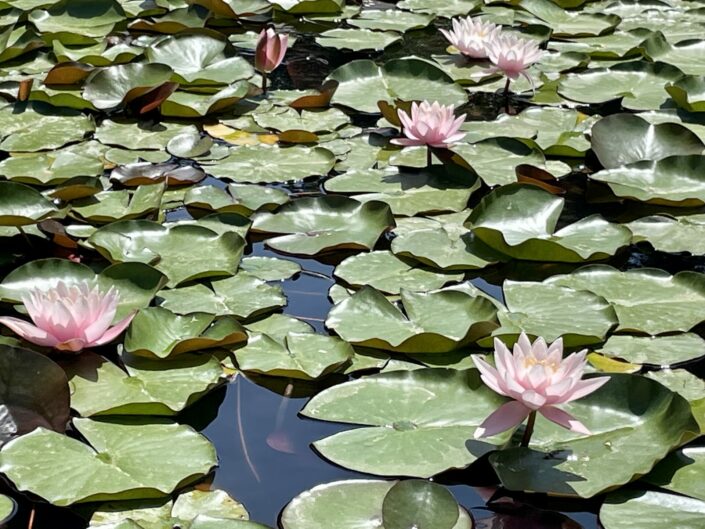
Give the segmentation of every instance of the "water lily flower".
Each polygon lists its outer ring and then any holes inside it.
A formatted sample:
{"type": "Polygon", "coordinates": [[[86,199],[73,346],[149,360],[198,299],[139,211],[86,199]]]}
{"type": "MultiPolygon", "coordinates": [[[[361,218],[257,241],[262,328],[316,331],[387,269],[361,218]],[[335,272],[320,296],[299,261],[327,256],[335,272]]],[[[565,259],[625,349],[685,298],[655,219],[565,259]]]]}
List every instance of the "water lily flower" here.
{"type": "Polygon", "coordinates": [[[533,80],[527,72],[527,69],[541,58],[544,52],[540,49],[535,41],[521,38],[512,35],[502,34],[487,43],[487,51],[488,57],[493,65],[490,71],[497,72],[502,72],[507,78],[507,84],[505,92],[508,90],[510,80],[516,80],[520,75],[524,77],[534,86],[533,80]]]}
{"type": "MultiPolygon", "coordinates": [[[[587,363],[585,358],[587,350],[574,353],[563,359],[563,343],[561,337],[548,346],[543,338],[538,338],[533,344],[523,332],[514,346],[512,354],[503,342],[495,338],[494,347],[495,368],[479,357],[473,357],[473,361],[480,372],[482,381],[494,391],[513,400],[504,404],[487,418],[476,430],[475,438],[491,436],[510,429],[522,423],[526,418],[530,416],[529,431],[532,427],[536,411],[549,420],[575,432],[588,435],[589,431],[581,422],[556,406],[585,397],[608,382],[610,377],[599,377],[581,380],[587,363]]],[[[525,435],[524,445],[528,444],[528,439],[525,435]]]]}
{"type": "Polygon", "coordinates": [[[478,18],[467,17],[463,19],[452,19],[453,30],[448,30],[442,29],[440,30],[449,42],[465,56],[477,59],[482,59],[488,56],[487,49],[487,45],[500,34],[501,28],[494,23],[483,21],[478,18]]]}
{"type": "Polygon", "coordinates": [[[259,72],[263,74],[263,91],[266,91],[266,75],[276,69],[281,63],[286,53],[288,45],[288,35],[279,35],[271,28],[267,28],[260,32],[256,46],[255,57],[255,67],[259,72]]]}
{"type": "Polygon", "coordinates": [[[34,325],[21,319],[12,317],[0,317],[0,324],[4,324],[25,340],[40,346],[51,347],[60,351],[78,352],[85,348],[107,344],[123,332],[134,318],[133,313],[111,327],[118,306],[119,294],[112,286],[107,293],[103,293],[96,287],[91,288],[87,283],[66,283],[60,280],[55,287],[44,290],[40,289],[32,289],[22,296],[22,301],[34,325]]]}
{"type": "Polygon", "coordinates": [[[461,140],[466,134],[458,132],[465,119],[465,115],[455,118],[453,105],[445,106],[435,102],[424,101],[420,104],[412,103],[411,116],[402,110],[398,110],[398,116],[403,126],[403,133],[407,138],[392,139],[392,143],[405,146],[421,146],[426,145],[431,147],[446,148],[451,144],[461,140]]]}

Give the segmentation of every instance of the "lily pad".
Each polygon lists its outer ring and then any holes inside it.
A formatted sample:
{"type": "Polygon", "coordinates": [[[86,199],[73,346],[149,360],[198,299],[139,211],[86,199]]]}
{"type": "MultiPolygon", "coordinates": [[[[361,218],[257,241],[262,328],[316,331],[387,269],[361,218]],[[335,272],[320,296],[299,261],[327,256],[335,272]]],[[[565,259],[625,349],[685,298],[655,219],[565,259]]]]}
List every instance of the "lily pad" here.
{"type": "Polygon", "coordinates": [[[106,191],[72,202],[71,215],[95,224],[104,224],[120,220],[128,220],[146,216],[159,210],[164,190],[164,184],[140,186],[133,190],[106,191]]]}
{"type": "Polygon", "coordinates": [[[110,178],[124,185],[134,186],[162,182],[166,182],[167,185],[189,185],[200,181],[204,179],[206,175],[202,170],[192,166],[180,166],[177,164],[152,164],[148,162],[139,162],[141,163],[128,164],[114,169],[111,173],[110,178]]]}
{"type": "Polygon", "coordinates": [[[705,448],[696,446],[684,448],[670,454],[663,460],[646,476],[645,481],[670,491],[689,496],[705,502],[705,484],[700,478],[705,470],[705,448]]]}
{"type": "Polygon", "coordinates": [[[163,64],[131,63],[130,64],[110,66],[98,71],[88,79],[84,87],[83,98],[91,102],[97,109],[108,110],[130,102],[160,88],[171,79],[173,72],[169,66],[163,64]]]}
{"type": "MultiPolygon", "coordinates": [[[[487,442],[472,440],[475,428],[502,402],[502,398],[483,384],[477,371],[430,368],[424,368],[412,371],[397,371],[370,376],[331,387],[314,396],[301,412],[304,416],[322,420],[362,425],[363,427],[338,433],[315,443],[314,447],[325,457],[337,464],[356,471],[385,476],[399,476],[428,477],[453,468],[464,468],[495,447],[487,442]]],[[[508,433],[492,438],[491,442],[501,443],[508,439],[508,433]]]]}
{"type": "Polygon", "coordinates": [[[686,333],[669,336],[651,337],[644,337],[621,335],[612,335],[599,351],[603,355],[613,358],[618,358],[629,363],[653,365],[661,368],[672,367],[682,363],[691,361],[705,356],[705,340],[693,333],[686,333]]]}
{"type": "Polygon", "coordinates": [[[631,222],[626,225],[633,234],[632,241],[637,242],[647,241],[658,251],[675,253],[686,252],[695,255],[705,255],[705,215],[688,215],[680,217],[672,217],[664,215],[654,215],[656,216],[645,217],[631,222]]]}
{"type": "Polygon", "coordinates": [[[371,50],[382,50],[394,43],[400,41],[402,37],[400,34],[392,31],[374,31],[367,29],[350,29],[338,28],[323,32],[316,38],[316,42],[321,46],[339,49],[346,49],[354,51],[371,50]]]}
{"type": "Polygon", "coordinates": [[[671,450],[687,442],[699,433],[699,429],[684,398],[652,380],[637,375],[613,374],[608,383],[586,397],[561,406],[569,413],[583,422],[592,433],[588,435],[567,430],[541,417],[537,419],[535,430],[529,448],[522,447],[499,451],[490,455],[490,461],[504,486],[509,489],[583,497],[587,498],[625,484],[646,473],[671,450]]]}
{"type": "Polygon", "coordinates": [[[450,351],[489,335],[496,327],[496,306],[486,298],[458,290],[443,290],[421,293],[401,289],[401,302],[405,311],[393,304],[379,291],[369,286],[365,287],[332,308],[326,321],[326,326],[337,333],[345,340],[355,345],[408,353],[440,353],[450,351]]]}
{"type": "Polygon", "coordinates": [[[49,218],[59,216],[60,211],[52,202],[48,200],[39,192],[33,188],[26,185],[14,182],[0,181],[0,226],[23,226],[35,224],[49,218]]]}
{"type": "Polygon", "coordinates": [[[186,133],[198,134],[196,126],[170,123],[163,123],[158,124],[121,122],[110,120],[105,120],[96,131],[95,138],[105,145],[115,145],[134,150],[163,150],[172,139],[181,134],[186,133]]]}
{"type": "Polygon", "coordinates": [[[212,186],[205,186],[193,187],[187,190],[184,196],[184,204],[193,216],[200,217],[204,211],[214,211],[222,213],[233,213],[248,216],[261,209],[272,210],[288,201],[288,195],[284,190],[253,184],[230,184],[225,190],[212,186]]]}
{"type": "Polygon", "coordinates": [[[301,272],[301,266],[296,262],[286,259],[262,256],[249,256],[242,259],[239,269],[260,279],[266,281],[282,281],[288,279],[301,272]]]}
{"type": "Polygon", "coordinates": [[[47,10],[38,9],[31,11],[28,16],[29,21],[49,40],[57,39],[67,44],[93,44],[97,38],[102,38],[112,31],[115,25],[125,20],[125,14],[118,2],[111,0],[98,0],[87,2],[80,0],[65,0],[57,3],[48,2],[44,4],[51,4],[47,10]]]}
{"type": "Polygon", "coordinates": [[[303,198],[289,202],[274,213],[259,213],[253,219],[252,231],[280,235],[267,241],[267,245],[275,250],[290,254],[313,255],[328,251],[348,249],[372,249],[381,235],[395,224],[389,206],[381,202],[373,201],[362,203],[346,197],[329,195],[315,198],[303,198]]]}
{"type": "Polygon", "coordinates": [[[170,227],[165,227],[152,221],[136,220],[116,222],[101,228],[88,238],[88,242],[111,262],[139,262],[152,264],[169,278],[169,286],[173,287],[185,282],[207,277],[233,275],[239,264],[245,244],[244,239],[231,231],[220,235],[204,227],[187,225],[170,227]],[[195,246],[199,247],[192,252],[185,253],[182,249],[195,246]]]}
{"type": "Polygon", "coordinates": [[[40,428],[5,445],[0,453],[0,469],[20,490],[29,491],[56,505],[64,506],[79,502],[133,499],[165,496],[177,488],[205,475],[217,462],[214,448],[206,439],[189,427],[165,421],[154,420],[150,423],[140,420],[117,422],[86,419],[73,419],[74,426],[90,445],[57,433],[40,428]]]}
{"type": "Polygon", "coordinates": [[[221,346],[231,345],[247,341],[247,335],[243,327],[235,320],[229,317],[216,318],[212,315],[204,313],[196,313],[180,316],[162,307],[150,307],[140,311],[132,322],[125,339],[125,350],[140,356],[162,358],[174,356],[189,352],[221,346]]]}
{"type": "Polygon", "coordinates": [[[600,520],[605,529],[660,529],[666,525],[677,524],[678,529],[699,529],[705,514],[705,502],[676,495],[653,491],[621,491],[609,495],[600,510],[600,520]]]}

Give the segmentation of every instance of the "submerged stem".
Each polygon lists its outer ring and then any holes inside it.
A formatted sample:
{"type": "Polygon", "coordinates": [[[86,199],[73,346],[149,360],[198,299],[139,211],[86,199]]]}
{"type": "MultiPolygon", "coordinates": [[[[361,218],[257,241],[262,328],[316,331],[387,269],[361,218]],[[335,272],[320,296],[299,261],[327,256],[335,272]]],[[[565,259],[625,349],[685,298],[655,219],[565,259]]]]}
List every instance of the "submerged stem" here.
{"type": "Polygon", "coordinates": [[[530,413],[528,417],[528,421],[522,438],[520,446],[524,447],[528,447],[534,428],[536,417],[536,412],[535,410],[530,413]]]}

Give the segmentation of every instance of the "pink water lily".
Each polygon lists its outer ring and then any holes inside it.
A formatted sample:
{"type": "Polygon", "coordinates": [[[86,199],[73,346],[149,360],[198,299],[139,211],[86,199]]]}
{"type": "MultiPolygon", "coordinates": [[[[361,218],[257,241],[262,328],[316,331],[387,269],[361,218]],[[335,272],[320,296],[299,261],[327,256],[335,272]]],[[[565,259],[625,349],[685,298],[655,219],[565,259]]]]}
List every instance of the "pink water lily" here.
{"type": "Polygon", "coordinates": [[[22,301],[34,325],[24,320],[12,317],[0,317],[0,323],[5,325],[25,340],[40,346],[51,347],[60,351],[77,352],[85,348],[107,344],[123,332],[134,318],[133,313],[111,327],[118,305],[119,295],[114,288],[110,288],[107,293],[103,293],[96,287],[91,288],[87,283],[67,283],[60,281],[55,287],[47,289],[33,289],[23,295],[22,301]]]}
{"type": "Polygon", "coordinates": [[[486,58],[488,56],[487,49],[487,45],[499,35],[501,27],[489,22],[483,21],[477,18],[468,17],[463,19],[452,19],[453,30],[448,30],[442,29],[440,30],[452,45],[465,56],[478,59],[486,58]]]}
{"type": "Polygon", "coordinates": [[[509,80],[516,80],[520,75],[524,77],[533,85],[533,81],[526,70],[541,58],[544,52],[540,49],[535,41],[521,38],[512,35],[502,34],[487,43],[487,51],[488,57],[493,65],[491,70],[497,72],[502,72],[509,80]]]}
{"type": "Polygon", "coordinates": [[[458,132],[465,119],[464,115],[456,118],[454,114],[455,109],[453,105],[445,106],[435,102],[424,101],[420,104],[412,103],[411,116],[402,110],[398,110],[398,116],[403,126],[403,133],[406,137],[391,140],[394,144],[406,146],[421,146],[426,145],[431,147],[446,148],[451,144],[460,141],[466,134],[458,132]]]}
{"type": "Polygon", "coordinates": [[[288,45],[288,35],[278,35],[273,28],[262,29],[259,35],[256,46],[255,59],[255,68],[262,73],[270,73],[280,65],[286,53],[288,45]]]}
{"type": "Polygon", "coordinates": [[[494,391],[513,400],[504,404],[487,418],[476,430],[475,438],[492,436],[520,425],[531,414],[537,412],[549,420],[575,432],[588,435],[589,431],[584,424],[556,406],[587,396],[609,381],[610,377],[599,377],[582,380],[586,363],[587,350],[574,353],[563,359],[563,342],[560,338],[548,346],[543,338],[538,338],[533,344],[523,332],[513,348],[513,355],[499,339],[494,340],[495,368],[482,359],[474,356],[473,361],[480,372],[482,380],[494,391]]]}

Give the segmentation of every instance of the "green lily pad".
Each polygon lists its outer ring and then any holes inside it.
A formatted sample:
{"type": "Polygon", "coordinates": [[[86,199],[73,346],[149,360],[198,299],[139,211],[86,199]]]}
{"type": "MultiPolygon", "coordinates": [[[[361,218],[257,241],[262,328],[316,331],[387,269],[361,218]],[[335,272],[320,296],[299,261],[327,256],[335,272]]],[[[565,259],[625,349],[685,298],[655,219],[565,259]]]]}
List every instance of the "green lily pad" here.
{"type": "Polygon", "coordinates": [[[229,317],[217,318],[207,313],[196,313],[180,316],[162,307],[150,307],[139,312],[132,322],[125,339],[125,350],[140,356],[162,358],[174,356],[193,351],[246,342],[248,337],[243,327],[235,320],[229,317]]]}
{"type": "Polygon", "coordinates": [[[301,272],[301,266],[297,263],[291,260],[262,256],[249,256],[242,259],[239,269],[248,273],[264,281],[280,281],[288,279],[301,272]]]}
{"type": "Polygon", "coordinates": [[[339,85],[332,99],[332,103],[349,107],[362,112],[375,113],[379,112],[378,101],[393,103],[395,99],[410,101],[429,99],[438,101],[443,104],[461,105],[467,101],[467,97],[463,89],[454,83],[450,77],[431,62],[415,57],[410,57],[389,61],[382,67],[377,66],[373,61],[365,59],[352,61],[338,68],[326,79],[338,81],[339,85]]]}
{"type": "Polygon", "coordinates": [[[396,4],[402,9],[409,10],[413,12],[428,13],[443,17],[450,18],[457,15],[466,15],[478,9],[483,4],[477,0],[449,0],[440,5],[434,0],[404,0],[396,4]]]}
{"type": "Polygon", "coordinates": [[[602,165],[608,169],[616,168],[635,162],[649,160],[659,160],[670,156],[699,154],[705,151],[705,144],[691,131],[682,125],[674,123],[652,124],[637,115],[629,114],[615,114],[602,119],[593,126],[591,133],[592,148],[602,165]]]}
{"type": "Polygon", "coordinates": [[[30,289],[35,288],[44,290],[54,287],[58,281],[71,282],[84,282],[98,286],[102,292],[106,292],[112,287],[119,293],[119,300],[117,312],[115,317],[116,321],[125,317],[131,312],[149,305],[156,292],[162,288],[166,282],[166,278],[162,273],[148,265],[140,263],[125,263],[109,266],[98,274],[86,265],[64,259],[50,258],[29,262],[16,268],[5,277],[0,285],[0,299],[5,302],[20,303],[23,295],[30,289]]]}
{"type": "Polygon", "coordinates": [[[208,355],[185,354],[167,362],[128,355],[122,356],[126,371],[97,354],[84,352],[80,356],[64,360],[62,364],[67,373],[72,390],[71,407],[85,417],[101,415],[137,415],[166,416],[175,415],[221,382],[223,371],[218,360],[208,355]]]}
{"type": "MultiPolygon", "coordinates": [[[[40,427],[64,434],[69,418],[69,388],[67,379],[61,368],[44,355],[27,349],[0,344],[0,362],[5,375],[0,385],[0,392],[3,404],[3,414],[0,423],[0,446],[14,438],[24,435],[40,427]],[[28,384],[28,381],[40,381],[41,383],[28,384]]],[[[3,511],[7,506],[0,499],[0,522],[8,515],[3,511]]]]}
{"type": "Polygon", "coordinates": [[[649,483],[674,492],[692,497],[705,502],[705,484],[700,478],[705,470],[705,448],[696,446],[684,448],[670,454],[664,459],[644,478],[649,483]]]}
{"type": "Polygon", "coordinates": [[[10,521],[15,515],[17,511],[17,505],[14,499],[8,496],[4,495],[0,495],[0,523],[6,523],[10,521]]]}
{"type": "Polygon", "coordinates": [[[5,445],[0,453],[0,469],[20,490],[29,491],[56,505],[64,506],[80,502],[118,500],[166,496],[175,489],[203,476],[217,463],[215,451],[209,441],[189,427],[165,421],[153,420],[150,424],[141,420],[118,422],[99,421],[88,419],[74,419],[74,426],[90,445],[57,433],[40,428],[5,445]]]}
{"type": "Polygon", "coordinates": [[[700,112],[705,111],[705,77],[686,76],[666,86],[666,90],[671,96],[678,106],[690,112],[700,112]]]}
{"type": "Polygon", "coordinates": [[[345,340],[355,345],[408,353],[440,353],[450,351],[489,335],[496,327],[496,307],[492,302],[482,296],[475,296],[465,291],[448,289],[423,293],[401,289],[401,301],[405,312],[390,302],[382,293],[370,286],[364,286],[359,291],[332,308],[326,321],[326,326],[337,333],[345,340]]]}
{"type": "Polygon", "coordinates": [[[321,46],[339,49],[346,49],[354,51],[371,50],[381,51],[392,44],[401,40],[402,36],[398,33],[391,31],[375,31],[357,28],[353,29],[336,28],[322,33],[316,38],[316,42],[321,46]]]}
{"type": "MultiPolygon", "coordinates": [[[[705,50],[705,41],[700,38],[684,40],[673,45],[665,37],[661,32],[656,31],[641,44],[645,51],[645,55],[653,60],[672,65],[680,69],[684,73],[690,75],[705,75],[705,61],[703,58],[705,50]]],[[[700,33],[697,37],[701,37],[700,33]]]]}
{"type": "Polygon", "coordinates": [[[569,73],[558,82],[558,92],[561,96],[574,101],[593,104],[605,103],[612,100],[621,99],[622,106],[631,110],[653,110],[658,109],[670,98],[664,87],[668,83],[682,78],[683,72],[674,66],[660,62],[656,63],[651,63],[644,61],[635,61],[617,64],[608,68],[600,68],[590,69],[580,73],[569,73]]]}
{"type": "MultiPolygon", "coordinates": [[[[502,398],[483,384],[477,370],[455,370],[431,368],[423,368],[412,371],[397,371],[370,376],[331,387],[314,396],[301,412],[305,417],[350,424],[360,424],[362,428],[344,431],[314,443],[314,447],[326,458],[346,468],[375,475],[429,477],[452,468],[464,468],[495,447],[487,442],[472,440],[475,429],[502,402],[502,398]]],[[[510,434],[505,434],[492,438],[492,442],[505,442],[510,434]]]]}
{"type": "Polygon", "coordinates": [[[44,42],[39,38],[35,32],[26,27],[17,27],[10,25],[0,32],[0,63],[6,62],[17,58],[25,54],[44,46],[44,42]]]}
{"type": "Polygon", "coordinates": [[[143,53],[143,48],[125,43],[110,46],[106,40],[93,45],[83,46],[77,48],[66,46],[58,40],[54,40],[51,44],[55,55],[60,63],[69,62],[78,62],[95,66],[108,66],[114,64],[123,64],[131,61],[143,53]]]}
{"type": "Polygon", "coordinates": [[[705,340],[693,333],[685,333],[670,336],[650,337],[644,337],[621,335],[612,335],[598,352],[611,358],[618,358],[627,362],[637,364],[645,364],[657,366],[661,368],[672,367],[678,364],[694,360],[705,356],[705,340]]]}
{"type": "Polygon", "coordinates": [[[136,220],[116,222],[101,228],[89,237],[88,242],[111,262],[139,262],[152,264],[169,278],[169,286],[173,287],[185,282],[207,277],[233,275],[238,267],[246,242],[237,234],[230,232],[220,235],[204,227],[187,225],[166,227],[152,221],[136,220]],[[194,252],[184,252],[183,248],[194,247],[194,252]]]}
{"type": "Polygon", "coordinates": [[[186,192],[184,198],[184,204],[193,216],[200,217],[205,211],[215,211],[221,213],[233,213],[248,216],[261,209],[272,210],[288,201],[288,195],[284,190],[253,184],[230,184],[225,190],[212,186],[202,186],[189,188],[186,192]]]}
{"type": "Polygon", "coordinates": [[[60,210],[35,189],[26,185],[14,182],[0,181],[0,226],[14,226],[18,227],[35,224],[48,218],[60,216],[60,210]]]}
{"type": "Polygon", "coordinates": [[[137,98],[143,96],[167,83],[171,79],[173,72],[169,66],[163,64],[132,63],[121,65],[115,65],[104,68],[91,76],[84,86],[83,98],[89,101],[97,108],[103,110],[109,110],[128,103],[137,98]]]}
{"type": "Polygon", "coordinates": [[[349,285],[358,288],[368,285],[382,292],[389,294],[399,294],[402,288],[413,291],[426,291],[438,289],[451,282],[460,282],[463,278],[463,274],[444,273],[436,272],[408,264],[389,251],[374,251],[369,253],[363,253],[346,258],[336,268],[334,274],[349,285]]]}
{"type": "Polygon", "coordinates": [[[159,210],[161,205],[162,196],[165,188],[164,184],[140,186],[133,190],[105,191],[73,202],[70,211],[70,215],[95,224],[105,224],[120,220],[128,220],[146,216],[159,210]]]}
{"type": "Polygon", "coordinates": [[[690,440],[699,433],[699,429],[684,398],[652,380],[637,375],[613,374],[608,383],[586,397],[561,407],[583,422],[592,433],[588,435],[573,432],[539,417],[529,447],[513,448],[492,453],[489,459],[504,487],[508,489],[576,496],[587,498],[625,484],[646,473],[671,450],[690,440]]]}
{"type": "Polygon", "coordinates": [[[272,182],[283,182],[300,180],[313,176],[326,176],[335,164],[335,157],[329,150],[318,147],[311,148],[298,146],[285,147],[257,145],[233,148],[230,155],[214,164],[204,164],[204,169],[210,174],[218,178],[228,179],[237,182],[261,183],[272,182]]]}
{"type": "Polygon", "coordinates": [[[705,432],[705,381],[697,376],[684,369],[665,369],[657,371],[649,371],[646,376],[657,381],[668,388],[684,397],[690,404],[693,415],[700,426],[701,432],[705,432]]]}
{"type": "Polygon", "coordinates": [[[383,507],[383,523],[386,529],[406,529],[410,528],[425,529],[452,529],[458,521],[460,510],[453,495],[447,488],[427,480],[405,480],[399,482],[392,487],[384,498],[383,507]]]}
{"type": "Polygon", "coordinates": [[[241,319],[246,319],[283,307],[287,302],[279,285],[270,285],[254,276],[244,272],[240,272],[229,278],[210,282],[209,285],[197,285],[164,291],[159,294],[162,299],[161,306],[177,314],[189,314],[195,312],[202,312],[218,316],[226,316],[231,315],[241,319]]]}
{"type": "Polygon", "coordinates": [[[211,114],[221,113],[231,108],[249,93],[251,85],[245,81],[239,81],[225,87],[213,94],[206,93],[204,94],[181,91],[173,92],[160,106],[161,115],[179,118],[201,118],[211,114]]]}
{"type": "Polygon", "coordinates": [[[105,37],[119,23],[125,20],[124,12],[117,1],[111,0],[98,0],[87,2],[80,0],[65,0],[57,3],[47,2],[43,4],[51,4],[47,10],[38,9],[31,11],[28,16],[29,21],[41,32],[48,41],[57,39],[66,44],[94,44],[95,39],[105,37]]]}
{"type": "Polygon", "coordinates": [[[653,491],[621,491],[608,495],[600,511],[600,520],[605,529],[660,529],[665,526],[672,525],[681,529],[700,529],[705,512],[705,502],[676,495],[653,491]]]}
{"type": "Polygon", "coordinates": [[[328,251],[356,249],[372,249],[381,235],[395,224],[389,206],[381,202],[373,201],[362,203],[346,197],[330,195],[312,198],[303,198],[288,202],[274,213],[259,213],[253,219],[252,231],[280,235],[267,241],[267,245],[275,250],[290,254],[313,255],[328,251]]]}
{"type": "Polygon", "coordinates": [[[246,346],[235,351],[235,354],[239,368],[244,371],[289,378],[311,380],[319,378],[334,371],[353,358],[354,352],[349,344],[337,338],[307,332],[303,333],[289,333],[281,340],[276,340],[265,334],[257,334],[251,337],[246,346]]]}
{"type": "Polygon", "coordinates": [[[202,136],[199,132],[193,131],[186,131],[177,135],[170,139],[166,146],[167,150],[171,155],[183,158],[195,158],[206,155],[210,152],[214,145],[213,139],[209,136],[202,136]]]}
{"type": "Polygon", "coordinates": [[[492,248],[506,255],[519,259],[544,261],[577,262],[603,259],[615,253],[620,248],[629,244],[631,240],[631,232],[624,226],[608,222],[598,215],[591,215],[556,231],[557,224],[564,205],[563,199],[532,185],[511,184],[500,187],[484,197],[468,218],[467,224],[478,238],[492,248]]]}
{"type": "Polygon", "coordinates": [[[615,195],[645,202],[685,207],[705,205],[705,156],[698,155],[676,155],[653,161],[646,160],[596,172],[590,178],[607,184],[615,195]]]}
{"type": "Polygon", "coordinates": [[[379,201],[387,203],[395,215],[415,215],[421,213],[436,213],[446,211],[459,211],[465,208],[471,195],[482,183],[477,179],[469,186],[467,182],[453,181],[439,171],[411,171],[399,168],[390,167],[383,169],[350,170],[326,181],[323,186],[329,192],[354,194],[354,198],[362,202],[379,201]]]}
{"type": "Polygon", "coordinates": [[[279,8],[292,14],[313,14],[338,13],[342,10],[345,3],[344,0],[268,0],[270,4],[273,4],[279,8]]]}
{"type": "Polygon", "coordinates": [[[567,11],[549,0],[521,0],[518,5],[552,28],[552,37],[573,37],[596,36],[609,32],[617,27],[621,20],[619,16],[611,14],[595,14],[578,11],[567,11]]]}
{"type": "Polygon", "coordinates": [[[105,145],[115,145],[133,150],[164,150],[169,142],[177,136],[185,133],[198,134],[198,129],[192,125],[184,125],[164,122],[157,124],[121,122],[110,120],[104,120],[96,131],[95,138],[105,145]]]}
{"type": "Polygon", "coordinates": [[[639,331],[654,335],[669,332],[681,331],[686,332],[705,319],[705,275],[694,272],[680,272],[673,276],[662,270],[647,268],[622,272],[606,265],[590,265],[570,274],[551,277],[546,282],[550,284],[565,286],[579,290],[587,290],[601,296],[614,306],[619,323],[618,330],[625,331],[639,331]]]}
{"type": "Polygon", "coordinates": [[[648,216],[626,224],[633,235],[632,242],[648,241],[656,250],[674,253],[685,252],[695,255],[705,255],[705,215],[688,215],[681,217],[672,217],[664,215],[648,216]]]}
{"type": "Polygon", "coordinates": [[[280,131],[305,131],[313,133],[333,131],[350,123],[350,119],[346,114],[339,110],[334,108],[323,110],[302,110],[300,113],[292,108],[282,108],[254,114],[253,118],[258,125],[264,128],[280,131]]]}

